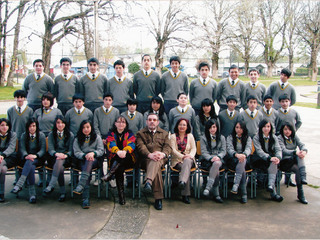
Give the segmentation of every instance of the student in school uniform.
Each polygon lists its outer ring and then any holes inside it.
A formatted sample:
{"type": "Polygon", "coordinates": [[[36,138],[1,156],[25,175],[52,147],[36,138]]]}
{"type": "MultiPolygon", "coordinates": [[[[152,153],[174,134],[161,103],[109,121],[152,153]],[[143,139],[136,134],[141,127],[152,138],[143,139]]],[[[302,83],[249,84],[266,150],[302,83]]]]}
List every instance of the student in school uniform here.
{"type": "Polygon", "coordinates": [[[34,112],[36,109],[41,108],[41,98],[44,93],[49,92],[53,93],[54,91],[54,84],[52,79],[50,76],[43,72],[44,68],[44,61],[40,59],[36,59],[35,61],[34,59],[33,65],[35,72],[30,74],[26,77],[22,86],[22,91],[23,89],[26,93],[28,105],[31,109],[32,108],[34,112]]]}
{"type": "Polygon", "coordinates": [[[127,108],[126,103],[129,98],[133,99],[134,98],[133,87],[133,81],[124,75],[125,65],[123,61],[122,60],[118,60],[114,62],[114,67],[116,74],[113,78],[109,79],[109,92],[113,92],[113,106],[118,109],[121,113],[127,110],[127,108]]]}
{"type": "Polygon", "coordinates": [[[190,86],[189,95],[190,103],[193,108],[197,116],[201,110],[201,104],[203,100],[207,98],[209,99],[214,103],[216,99],[217,93],[217,82],[211,78],[209,77],[210,69],[210,65],[206,62],[201,62],[199,65],[198,70],[200,74],[200,77],[191,81],[190,86]]]}
{"type": "Polygon", "coordinates": [[[11,124],[9,120],[5,118],[1,118],[0,121],[0,202],[4,202],[5,200],[4,196],[5,190],[5,181],[7,170],[17,165],[17,155],[15,151],[16,149],[16,133],[14,133],[11,129],[11,124]]]}
{"type": "Polygon", "coordinates": [[[291,71],[285,68],[281,70],[280,75],[280,80],[274,82],[270,84],[269,88],[267,90],[266,94],[271,95],[274,101],[274,103],[273,107],[277,110],[281,107],[280,101],[278,100],[280,95],[287,94],[291,100],[290,105],[291,106],[295,104],[296,100],[296,94],[294,86],[288,82],[291,75],[291,71]]]}
{"type": "Polygon", "coordinates": [[[159,119],[159,127],[164,130],[168,132],[169,130],[169,121],[166,113],[165,112],[165,111],[162,99],[158,96],[154,96],[151,101],[149,110],[145,112],[143,116],[144,118],[144,127],[146,127],[148,113],[154,113],[158,115],[159,119]]]}
{"type": "Polygon", "coordinates": [[[263,118],[271,122],[272,125],[274,130],[275,130],[279,120],[278,113],[278,111],[273,108],[274,101],[273,100],[271,96],[272,95],[265,95],[263,99],[263,106],[261,109],[261,113],[263,114],[263,118]]]}
{"type": "Polygon", "coordinates": [[[164,106],[166,114],[169,114],[169,111],[173,108],[177,106],[178,104],[175,98],[180,92],[185,92],[188,96],[188,78],[186,74],[180,71],[181,60],[180,57],[176,56],[172,56],[169,61],[170,61],[171,70],[164,73],[161,78],[161,94],[164,100],[164,106]]]}
{"type": "Polygon", "coordinates": [[[71,162],[73,145],[74,135],[70,132],[64,117],[62,115],[58,115],[55,120],[54,126],[52,132],[49,133],[48,140],[48,152],[50,156],[48,162],[48,166],[53,169],[52,172],[52,176],[50,181],[48,185],[43,192],[43,196],[46,197],[52,192],[54,191],[55,184],[58,182],[60,190],[59,202],[65,201],[66,197],[65,185],[64,174],[64,166],[70,166],[71,162]]]}
{"type": "Polygon", "coordinates": [[[142,56],[142,65],[143,69],[135,73],[133,77],[133,90],[135,95],[138,102],[138,106],[137,110],[141,113],[143,114],[148,110],[151,100],[153,96],[158,96],[161,90],[161,82],[159,74],[151,69],[151,65],[152,61],[150,54],[146,54],[142,56]]]}
{"type": "Polygon", "coordinates": [[[82,208],[86,209],[90,208],[89,192],[91,172],[93,168],[101,167],[103,159],[101,158],[104,153],[104,148],[102,140],[100,136],[95,133],[92,123],[88,120],[84,120],[80,125],[79,132],[78,130],[77,136],[74,141],[73,147],[74,155],[76,159],[81,165],[82,170],[81,175],[79,182],[77,186],[73,191],[75,193],[80,195],[81,193],[83,199],[82,204],[82,208]]]}
{"type": "Polygon", "coordinates": [[[129,129],[136,135],[137,132],[143,128],[143,116],[138,110],[137,112],[138,101],[135,99],[128,99],[127,102],[127,108],[128,110],[122,113],[121,116],[123,116],[127,121],[129,125],[129,129]]]}
{"type": "Polygon", "coordinates": [[[80,78],[80,92],[84,97],[85,106],[92,112],[97,108],[103,105],[103,96],[104,94],[109,92],[109,89],[107,77],[98,71],[99,69],[99,62],[97,58],[90,58],[88,61],[88,69],[89,71],[84,76],[80,78]]]}
{"type": "MultiPolygon", "coordinates": [[[[246,99],[251,95],[256,97],[258,103],[257,108],[259,111],[263,105],[263,99],[266,92],[266,88],[265,85],[260,82],[259,83],[259,79],[260,75],[258,70],[254,68],[249,70],[249,76],[250,80],[249,82],[245,84],[245,99],[246,99]]],[[[242,109],[247,109],[248,107],[246,103],[247,102],[244,102],[242,107],[244,108],[242,109]]]]}
{"type": "Polygon", "coordinates": [[[199,113],[196,117],[196,121],[199,128],[200,134],[203,135],[205,130],[205,125],[207,121],[211,119],[216,119],[219,123],[219,120],[217,114],[216,114],[214,105],[211,99],[207,98],[205,98],[201,103],[201,108],[199,113]]]}
{"type": "Polygon", "coordinates": [[[46,144],[45,135],[40,131],[38,122],[36,118],[30,118],[26,125],[26,132],[22,134],[20,141],[19,148],[21,159],[18,164],[21,167],[23,167],[21,175],[15,186],[10,192],[16,194],[21,191],[26,180],[28,180],[29,188],[29,203],[34,204],[37,200],[35,186],[35,170],[37,166],[43,166],[44,162],[43,158],[46,152],[46,144]]]}
{"type": "Polygon", "coordinates": [[[59,75],[55,78],[54,91],[54,95],[56,99],[58,105],[57,108],[61,110],[62,114],[65,115],[68,110],[73,107],[73,103],[72,98],[76,93],[79,93],[80,89],[80,85],[78,77],[70,72],[71,67],[72,63],[71,59],[67,57],[63,57],[65,58],[61,58],[60,62],[61,74],[59,75]]]}

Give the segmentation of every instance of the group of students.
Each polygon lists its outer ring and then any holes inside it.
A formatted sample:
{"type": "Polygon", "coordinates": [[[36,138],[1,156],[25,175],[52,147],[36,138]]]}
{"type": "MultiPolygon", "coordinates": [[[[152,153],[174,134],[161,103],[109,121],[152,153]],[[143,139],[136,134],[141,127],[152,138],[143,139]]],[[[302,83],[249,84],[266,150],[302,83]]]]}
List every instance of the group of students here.
{"type": "MultiPolygon", "coordinates": [[[[47,74],[43,73],[44,62],[38,59],[34,61],[35,72],[26,77],[22,90],[17,90],[14,94],[16,105],[7,110],[7,119],[0,119],[0,202],[4,201],[4,187],[6,170],[18,165],[22,170],[20,176],[11,192],[17,194],[27,180],[29,188],[29,203],[36,203],[35,178],[35,169],[43,165],[45,160],[52,171],[52,177],[43,192],[44,197],[52,193],[57,181],[60,188],[59,201],[64,201],[66,197],[64,178],[64,167],[72,165],[81,168],[81,176],[73,193],[82,194],[82,208],[90,208],[89,189],[92,169],[101,167],[105,156],[109,159],[110,170],[102,179],[108,182],[115,177],[117,185],[120,204],[125,204],[123,171],[131,166],[147,168],[153,162],[168,158],[172,153],[172,166],[180,171],[179,184],[183,203],[190,204],[190,169],[198,164],[195,160],[196,150],[196,141],[200,141],[201,147],[200,165],[209,171],[209,179],[204,178],[204,188],[203,195],[209,196],[211,189],[216,202],[223,203],[219,191],[219,168],[226,167],[235,171],[234,183],[231,192],[237,194],[240,187],[242,204],[247,202],[246,181],[246,168],[254,167],[268,172],[267,188],[273,200],[280,202],[284,198],[276,193],[275,185],[277,169],[295,173],[299,200],[303,203],[308,203],[304,196],[302,184],[306,184],[306,176],[304,158],[307,151],[295,133],[301,125],[300,115],[289,106],[295,104],[295,92],[293,86],[287,82],[291,74],[286,68],[281,71],[280,80],[271,84],[268,90],[258,81],[259,73],[256,69],[249,70],[250,82],[246,84],[238,79],[239,71],[238,66],[232,65],[229,70],[230,77],[222,80],[218,83],[209,77],[210,65],[205,62],[200,63],[198,69],[201,77],[192,81],[189,88],[187,75],[179,70],[181,61],[176,55],[170,59],[171,70],[161,76],[151,69],[151,55],[143,55],[142,60],[142,69],[135,74],[132,81],[124,76],[125,65],[120,59],[113,64],[117,74],[109,81],[104,75],[98,72],[99,62],[94,57],[88,60],[88,73],[79,80],[70,71],[72,61],[68,58],[62,58],[60,62],[62,74],[56,77],[54,82],[47,74]],[[163,132],[171,132],[170,138],[160,145],[166,150],[149,154],[145,147],[146,143],[141,140],[145,131],[153,131],[156,121],[156,129],[163,129],[162,136],[166,136],[163,132]],[[147,163],[142,163],[138,156],[143,156],[144,149],[146,153],[147,163]],[[216,99],[221,111],[217,116],[214,105],[216,99]],[[55,97],[59,108],[53,107],[55,97]],[[16,153],[17,138],[20,144],[16,153]],[[48,141],[48,150],[46,153],[46,137],[48,141]],[[188,105],[188,93],[191,105],[188,105]],[[24,104],[27,98],[28,105],[24,104]]],[[[155,209],[162,210],[162,194],[155,193],[155,209]]],[[[153,189],[153,177],[149,177],[147,172],[145,190],[153,189]]],[[[294,185],[288,176],[287,182],[294,185]]],[[[43,177],[40,175],[40,185],[43,177]]]]}

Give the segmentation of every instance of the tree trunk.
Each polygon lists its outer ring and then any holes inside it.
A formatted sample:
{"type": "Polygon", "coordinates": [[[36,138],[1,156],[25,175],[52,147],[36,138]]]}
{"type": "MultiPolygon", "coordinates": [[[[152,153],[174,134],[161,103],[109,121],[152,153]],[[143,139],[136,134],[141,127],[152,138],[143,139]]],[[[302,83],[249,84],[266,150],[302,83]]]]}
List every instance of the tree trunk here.
{"type": "Polygon", "coordinates": [[[51,50],[53,45],[52,41],[52,37],[51,33],[52,29],[51,28],[47,28],[45,31],[45,34],[43,38],[43,45],[42,56],[42,60],[43,60],[45,65],[44,68],[44,72],[50,75],[50,70],[51,54],[51,50]]]}
{"type": "Polygon", "coordinates": [[[212,67],[212,78],[217,79],[218,77],[219,58],[219,54],[217,53],[212,53],[212,59],[211,57],[212,67]]]}
{"type": "Polygon", "coordinates": [[[293,60],[294,54],[293,56],[293,51],[292,49],[288,49],[289,53],[288,59],[289,63],[289,70],[290,70],[292,74],[291,77],[295,76],[294,75],[294,73],[293,69],[294,71],[293,66],[293,60]]]}
{"type": "MultiPolygon", "coordinates": [[[[2,48],[2,62],[0,68],[2,67],[2,70],[0,76],[0,85],[3,86],[5,85],[5,81],[6,63],[6,47],[7,33],[7,29],[8,11],[8,2],[6,2],[5,9],[5,13],[4,20],[2,23],[1,21],[2,27],[2,32],[0,32],[1,36],[3,33],[2,40],[3,45],[2,48]]],[[[2,19],[0,20],[2,21],[2,19]]],[[[2,12],[2,9],[1,10],[2,12]]]]}
{"type": "Polygon", "coordinates": [[[161,71],[163,67],[163,59],[164,49],[165,43],[161,41],[159,41],[158,44],[157,51],[155,56],[156,70],[161,76],[162,72],[163,71],[161,71]]]}
{"type": "Polygon", "coordinates": [[[245,66],[245,75],[248,76],[249,66],[249,60],[247,57],[245,60],[244,58],[245,66]]]}
{"type": "Polygon", "coordinates": [[[272,77],[273,75],[273,66],[272,62],[268,62],[267,65],[267,77],[272,77]]]}
{"type": "Polygon", "coordinates": [[[311,80],[313,81],[317,81],[318,68],[317,67],[317,53],[318,53],[317,49],[313,49],[315,48],[311,49],[311,64],[310,64],[312,69],[311,74],[311,80]]]}

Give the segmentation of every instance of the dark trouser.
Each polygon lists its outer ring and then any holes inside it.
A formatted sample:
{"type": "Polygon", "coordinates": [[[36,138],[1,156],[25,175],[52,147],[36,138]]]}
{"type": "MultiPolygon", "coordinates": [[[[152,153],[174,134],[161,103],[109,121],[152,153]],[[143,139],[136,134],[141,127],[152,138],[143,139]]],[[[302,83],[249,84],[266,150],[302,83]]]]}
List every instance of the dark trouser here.
{"type": "Polygon", "coordinates": [[[165,100],[164,103],[165,112],[167,115],[167,117],[171,109],[177,106],[178,106],[178,102],[176,101],[169,100],[165,100]]]}
{"type": "Polygon", "coordinates": [[[74,107],[72,103],[58,103],[58,104],[57,108],[61,110],[62,113],[65,117],[66,112],[70,109],[74,107]]]}

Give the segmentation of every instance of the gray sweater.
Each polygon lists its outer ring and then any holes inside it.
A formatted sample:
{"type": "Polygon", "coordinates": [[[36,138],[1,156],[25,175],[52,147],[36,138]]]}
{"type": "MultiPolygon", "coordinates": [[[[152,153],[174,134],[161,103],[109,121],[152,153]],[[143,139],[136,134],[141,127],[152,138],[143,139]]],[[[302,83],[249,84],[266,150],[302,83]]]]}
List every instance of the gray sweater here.
{"type": "Polygon", "coordinates": [[[233,139],[232,135],[229,135],[227,138],[227,144],[226,142],[227,152],[230,157],[235,157],[235,154],[238,153],[244,154],[248,157],[251,153],[252,149],[252,139],[249,137],[248,136],[244,151],[242,149],[242,145],[241,141],[237,139],[236,147],[235,149],[233,143],[233,139]]]}
{"type": "Polygon", "coordinates": [[[159,74],[157,72],[153,71],[147,76],[146,77],[142,70],[141,70],[137,72],[136,72],[133,77],[133,90],[136,96],[136,99],[140,102],[150,102],[153,96],[157,96],[160,93],[161,83],[159,74]]]}
{"type": "Polygon", "coordinates": [[[260,121],[263,119],[263,114],[258,110],[257,109],[255,116],[254,114],[253,118],[246,112],[248,111],[242,111],[240,114],[240,120],[244,122],[246,125],[248,131],[248,135],[252,138],[258,131],[260,121]]]}
{"type": "Polygon", "coordinates": [[[258,83],[254,88],[249,84],[251,83],[246,83],[245,86],[245,98],[244,96],[245,101],[243,104],[243,109],[244,109],[248,108],[246,98],[251,95],[257,98],[258,106],[257,110],[258,109],[260,109],[263,105],[263,99],[265,95],[266,91],[266,89],[265,85],[259,82],[258,83]]]}
{"type": "Polygon", "coordinates": [[[104,146],[101,137],[97,135],[97,137],[96,139],[91,145],[89,141],[85,141],[81,147],[76,136],[73,146],[74,155],[77,159],[81,160],[85,160],[85,155],[90,152],[94,152],[95,153],[95,157],[101,157],[104,153],[104,146]]]}
{"type": "Polygon", "coordinates": [[[47,112],[40,108],[34,112],[33,118],[34,117],[38,120],[39,124],[39,128],[45,135],[46,137],[52,131],[56,117],[56,116],[61,115],[63,115],[60,109],[55,108],[51,109],[47,112]]]}
{"type": "Polygon", "coordinates": [[[17,134],[17,138],[20,139],[21,135],[26,131],[25,127],[27,122],[29,118],[33,116],[33,111],[31,107],[26,106],[25,110],[20,114],[19,114],[14,105],[7,110],[7,117],[10,122],[11,122],[12,126],[12,131],[13,131],[17,134]]]}
{"type": "Polygon", "coordinates": [[[79,129],[80,125],[83,120],[90,120],[92,123],[93,117],[93,115],[91,111],[87,108],[84,109],[82,113],[78,114],[75,110],[75,108],[70,108],[72,109],[68,110],[65,116],[65,118],[71,132],[76,136],[79,129]]]}
{"type": "Polygon", "coordinates": [[[84,94],[86,104],[95,103],[99,103],[103,104],[103,95],[109,91],[108,86],[108,81],[106,76],[100,73],[97,76],[93,81],[87,74],[80,78],[80,93],[84,94]]]}
{"type": "Polygon", "coordinates": [[[121,82],[120,82],[115,78],[117,77],[112,77],[114,78],[109,79],[109,87],[110,91],[113,95],[113,101],[112,105],[115,107],[121,107],[126,106],[126,103],[129,98],[134,98],[133,88],[133,84],[132,80],[125,77],[123,81],[121,82]]]}
{"type": "Polygon", "coordinates": [[[296,134],[294,139],[284,139],[281,134],[280,136],[279,134],[278,138],[280,146],[282,151],[283,159],[293,158],[296,154],[297,147],[299,147],[299,149],[307,152],[308,151],[306,148],[304,142],[303,144],[297,135],[296,134]]]}
{"type": "MultiPolygon", "coordinates": [[[[259,141],[259,136],[258,134],[254,136],[253,141],[255,149],[255,153],[262,159],[266,161],[271,159],[271,157],[276,157],[280,159],[281,161],[282,157],[282,153],[281,148],[279,144],[278,138],[274,135],[273,136],[274,140],[275,138],[275,143],[273,147],[272,145],[272,149],[274,153],[275,154],[272,154],[267,151],[263,151],[262,147],[259,141]]],[[[264,141],[265,147],[265,149],[268,149],[269,143],[269,141],[264,141]]]]}
{"type": "Polygon", "coordinates": [[[118,109],[113,107],[106,113],[103,108],[102,106],[98,108],[96,108],[94,114],[94,118],[93,122],[95,131],[97,135],[100,135],[102,139],[105,139],[106,138],[109,131],[112,127],[114,123],[120,114],[118,109]]]}
{"type": "Polygon", "coordinates": [[[201,83],[199,78],[198,78],[191,81],[189,95],[190,102],[193,108],[199,110],[201,109],[201,102],[206,98],[208,98],[215,102],[217,94],[217,83],[214,79],[209,79],[207,83],[204,86],[202,82],[201,83]]]}
{"type": "Polygon", "coordinates": [[[263,115],[263,119],[265,119],[270,122],[271,122],[271,123],[273,127],[274,131],[276,131],[276,127],[278,124],[279,119],[278,115],[278,111],[273,108],[272,107],[269,111],[269,115],[264,108],[260,108],[262,109],[260,110],[263,115]]]}
{"type": "Polygon", "coordinates": [[[129,129],[136,135],[137,132],[143,128],[143,116],[140,112],[136,111],[135,114],[131,120],[129,113],[127,112],[129,111],[124,111],[126,112],[121,113],[121,117],[122,115],[127,121],[129,125],[129,129]]]}
{"type": "Polygon", "coordinates": [[[232,117],[229,116],[226,108],[225,110],[221,111],[218,116],[220,124],[220,133],[224,136],[226,137],[231,134],[235,126],[236,122],[238,122],[240,117],[240,113],[238,111],[234,111],[234,113],[232,117]]]}
{"type": "Polygon", "coordinates": [[[75,94],[80,92],[80,84],[79,80],[76,75],[71,75],[70,79],[65,80],[65,79],[62,75],[58,75],[55,79],[54,90],[54,94],[56,98],[58,104],[71,104],[73,103],[72,98],[75,94]]]}
{"type": "Polygon", "coordinates": [[[186,93],[187,96],[188,94],[188,78],[186,74],[180,71],[179,75],[177,75],[175,79],[174,77],[169,70],[162,75],[161,80],[161,94],[164,100],[169,101],[175,101],[176,103],[177,95],[182,92],[186,93]]]}
{"type": "Polygon", "coordinates": [[[288,83],[288,84],[283,90],[281,87],[279,83],[279,81],[274,81],[276,82],[271,83],[268,89],[267,90],[267,94],[272,96],[274,103],[273,108],[277,109],[278,110],[281,106],[278,99],[280,95],[286,94],[290,97],[291,103],[291,105],[294,105],[296,101],[296,93],[294,88],[292,84],[288,83]]]}
{"type": "Polygon", "coordinates": [[[300,115],[298,112],[291,108],[289,108],[286,114],[280,109],[278,111],[278,121],[276,127],[276,133],[277,135],[280,134],[280,129],[282,124],[286,122],[289,122],[294,127],[296,131],[301,127],[302,123],[300,115]]]}
{"type": "Polygon", "coordinates": [[[202,135],[200,139],[201,151],[201,155],[203,160],[209,161],[215,156],[219,157],[223,163],[223,158],[225,157],[226,153],[226,142],[225,137],[221,135],[220,142],[219,140],[218,146],[216,140],[212,140],[210,141],[212,142],[208,143],[205,135],[202,135]]]}
{"type": "Polygon", "coordinates": [[[0,155],[4,157],[4,158],[9,157],[14,154],[16,149],[17,137],[15,132],[11,132],[11,134],[10,141],[7,141],[7,136],[3,137],[0,137],[0,155]]]}
{"type": "Polygon", "coordinates": [[[30,137],[29,144],[29,149],[26,148],[26,132],[21,135],[21,137],[19,146],[19,150],[22,158],[24,158],[28,155],[30,154],[34,154],[37,155],[38,158],[40,158],[44,156],[46,152],[46,139],[45,135],[41,132],[39,132],[39,136],[36,136],[32,141],[30,137]],[[39,138],[39,149],[37,146],[37,138],[39,138]]]}
{"type": "Polygon", "coordinates": [[[245,89],[244,85],[246,85],[240,80],[233,86],[231,86],[231,85],[228,78],[227,78],[220,81],[217,88],[217,101],[219,106],[222,107],[227,108],[226,99],[228,96],[233,95],[237,98],[237,107],[240,108],[242,108],[241,107],[245,101],[245,89]]]}
{"type": "Polygon", "coordinates": [[[49,152],[50,156],[54,156],[57,153],[63,153],[69,156],[70,157],[72,156],[73,144],[74,140],[74,136],[70,131],[70,136],[67,142],[64,141],[66,141],[65,134],[61,139],[58,135],[57,138],[57,144],[55,145],[53,133],[51,131],[48,136],[48,154],[49,152]]]}

